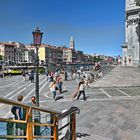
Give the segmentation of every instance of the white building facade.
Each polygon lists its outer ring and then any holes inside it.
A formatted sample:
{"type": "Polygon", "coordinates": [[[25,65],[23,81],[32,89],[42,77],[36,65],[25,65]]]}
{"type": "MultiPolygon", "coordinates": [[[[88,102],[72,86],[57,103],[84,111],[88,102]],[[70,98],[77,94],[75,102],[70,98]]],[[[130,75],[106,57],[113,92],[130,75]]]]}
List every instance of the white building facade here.
{"type": "Polygon", "coordinates": [[[125,65],[139,65],[140,63],[140,7],[138,6],[136,6],[136,1],[134,0],[126,0],[126,7],[125,11],[126,15],[125,28],[125,42],[122,46],[123,52],[123,58],[122,63],[125,65]]]}

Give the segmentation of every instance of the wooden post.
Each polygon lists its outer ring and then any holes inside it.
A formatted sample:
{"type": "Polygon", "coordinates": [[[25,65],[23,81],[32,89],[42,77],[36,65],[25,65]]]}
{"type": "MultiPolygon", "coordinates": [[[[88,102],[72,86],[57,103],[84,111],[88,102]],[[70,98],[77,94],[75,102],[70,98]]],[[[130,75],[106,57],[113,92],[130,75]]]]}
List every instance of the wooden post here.
{"type": "MultiPolygon", "coordinates": [[[[53,124],[54,122],[54,115],[52,114],[50,114],[50,123],[53,124]]],[[[54,127],[51,127],[51,136],[53,136],[54,132],[54,127]]],[[[54,140],[52,137],[51,140],[54,140]]]]}
{"type": "Polygon", "coordinates": [[[74,112],[71,116],[70,114],[70,123],[71,121],[70,130],[70,135],[71,133],[70,139],[72,140],[76,140],[76,114],[74,112]]]}
{"type": "Polygon", "coordinates": [[[33,140],[33,132],[32,119],[32,111],[30,107],[29,109],[27,109],[26,113],[27,127],[26,133],[27,139],[28,140],[33,140]]]}
{"type": "Polygon", "coordinates": [[[54,132],[53,137],[54,135],[54,140],[58,140],[58,120],[56,116],[55,117],[55,123],[54,128],[54,132]]]}

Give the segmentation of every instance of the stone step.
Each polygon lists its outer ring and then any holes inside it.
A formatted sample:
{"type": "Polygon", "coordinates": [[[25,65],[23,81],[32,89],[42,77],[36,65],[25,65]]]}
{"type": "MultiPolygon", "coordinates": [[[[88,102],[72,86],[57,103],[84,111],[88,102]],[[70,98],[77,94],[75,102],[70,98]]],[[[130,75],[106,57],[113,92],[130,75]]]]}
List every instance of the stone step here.
{"type": "Polygon", "coordinates": [[[85,136],[84,138],[84,136],[80,138],[77,138],[77,140],[112,140],[112,139],[99,136],[100,135],[92,135],[90,136],[85,136]]]}
{"type": "Polygon", "coordinates": [[[120,67],[116,67],[110,71],[106,74],[101,79],[96,81],[96,82],[91,85],[93,87],[104,87],[119,86],[136,86],[134,85],[140,86],[139,79],[140,81],[140,68],[138,67],[128,67],[118,66],[120,67]]]}

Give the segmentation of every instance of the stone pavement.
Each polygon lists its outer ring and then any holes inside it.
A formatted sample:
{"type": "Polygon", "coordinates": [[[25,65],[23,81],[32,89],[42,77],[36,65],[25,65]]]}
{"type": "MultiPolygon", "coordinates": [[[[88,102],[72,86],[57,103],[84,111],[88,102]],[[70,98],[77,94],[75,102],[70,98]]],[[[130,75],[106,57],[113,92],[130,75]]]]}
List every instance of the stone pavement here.
{"type": "Polygon", "coordinates": [[[124,66],[116,66],[112,71],[108,73],[103,77],[95,83],[93,85],[92,83],[92,87],[123,87],[136,86],[140,86],[140,67],[124,66]]]}
{"type": "MultiPolygon", "coordinates": [[[[139,109],[140,103],[140,87],[136,86],[132,86],[127,87],[123,86],[98,87],[86,88],[86,92],[87,100],[83,102],[82,98],[79,100],[72,100],[71,95],[76,88],[78,84],[78,79],[74,80],[65,81],[63,87],[64,85],[64,90],[68,90],[61,95],[65,98],[55,101],[52,99],[52,95],[49,91],[48,87],[49,83],[46,80],[46,76],[40,75],[40,106],[46,108],[55,110],[60,111],[68,109],[72,106],[77,106],[80,110],[80,114],[77,115],[77,131],[78,135],[77,140],[140,140],[140,107],[139,109]]],[[[18,77],[14,77],[7,79],[0,79],[0,96],[14,100],[16,100],[17,96],[20,94],[24,95],[25,99],[24,103],[27,103],[32,95],[34,95],[34,87],[35,87],[34,83],[31,83],[28,81],[21,80],[21,77],[17,76],[18,77]]],[[[134,75],[137,75],[138,80],[140,74],[139,68],[133,67],[116,67],[112,70],[107,68],[108,74],[107,72],[103,78],[97,82],[102,80],[107,77],[108,78],[107,82],[109,83],[109,80],[113,80],[109,77],[112,77],[111,74],[115,75],[115,70],[117,74],[121,72],[123,77],[120,77],[120,81],[122,78],[124,81],[127,79],[133,84],[132,80],[134,75]],[[133,76],[129,74],[130,80],[127,76],[127,73],[133,72],[133,76]]],[[[8,117],[10,115],[10,107],[5,106],[0,104],[0,116],[8,117]]]]}
{"type": "Polygon", "coordinates": [[[77,117],[77,133],[81,133],[81,137],[78,137],[78,140],[130,140],[139,140],[140,136],[140,108],[139,110],[140,101],[139,99],[135,99],[127,98],[129,99],[105,100],[92,100],[82,101],[84,100],[75,101],[59,100],[55,102],[43,103],[42,102],[42,106],[47,106],[52,109],[56,109],[59,111],[63,110],[72,106],[76,106],[80,108],[80,113],[77,117]]]}

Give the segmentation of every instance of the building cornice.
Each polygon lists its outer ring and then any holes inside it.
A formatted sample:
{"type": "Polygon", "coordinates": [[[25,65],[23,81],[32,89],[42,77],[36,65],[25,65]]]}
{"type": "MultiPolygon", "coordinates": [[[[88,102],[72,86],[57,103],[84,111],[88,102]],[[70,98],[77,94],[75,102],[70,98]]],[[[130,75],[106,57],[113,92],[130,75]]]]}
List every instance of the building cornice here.
{"type": "Polygon", "coordinates": [[[140,7],[136,7],[135,9],[128,9],[126,10],[126,14],[138,12],[140,12],[140,7]]]}
{"type": "Polygon", "coordinates": [[[120,47],[124,48],[127,48],[128,47],[128,43],[127,42],[121,45],[123,46],[120,47]]]}

